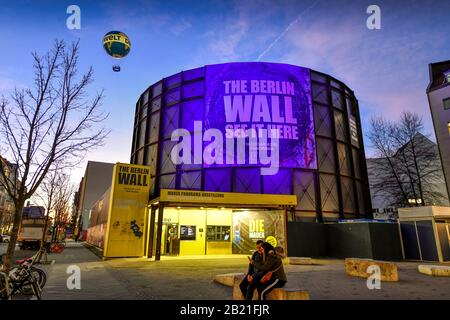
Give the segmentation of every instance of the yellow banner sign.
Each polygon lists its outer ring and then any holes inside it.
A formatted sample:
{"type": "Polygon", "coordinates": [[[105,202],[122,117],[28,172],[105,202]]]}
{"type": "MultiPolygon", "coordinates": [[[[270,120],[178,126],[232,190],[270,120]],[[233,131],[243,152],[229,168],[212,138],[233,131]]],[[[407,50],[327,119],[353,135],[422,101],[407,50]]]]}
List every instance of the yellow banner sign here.
{"type": "Polygon", "coordinates": [[[193,191],[187,190],[181,190],[161,189],[159,201],[166,202],[192,203],[207,204],[219,204],[252,205],[297,205],[297,199],[296,195],[285,195],[263,194],[240,193],[222,192],[193,191]]]}
{"type": "Polygon", "coordinates": [[[147,211],[146,210],[148,202],[150,186],[150,168],[146,166],[118,163],[114,166],[109,215],[107,227],[104,254],[105,257],[136,257],[144,255],[145,241],[145,231],[147,211]]]}

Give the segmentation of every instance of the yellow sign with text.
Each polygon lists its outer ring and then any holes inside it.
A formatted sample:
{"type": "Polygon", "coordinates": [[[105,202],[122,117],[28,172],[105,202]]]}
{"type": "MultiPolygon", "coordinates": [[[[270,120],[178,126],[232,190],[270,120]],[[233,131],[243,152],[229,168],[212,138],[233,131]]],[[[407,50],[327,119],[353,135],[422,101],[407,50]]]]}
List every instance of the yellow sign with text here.
{"type": "Polygon", "coordinates": [[[113,172],[112,187],[110,201],[110,205],[106,235],[104,253],[104,257],[138,257],[144,255],[145,243],[145,229],[147,218],[147,206],[149,197],[150,183],[150,168],[145,166],[119,163],[115,163],[113,172]]]}
{"type": "Polygon", "coordinates": [[[209,204],[220,204],[265,205],[297,205],[297,199],[296,195],[285,195],[263,194],[240,193],[228,192],[213,192],[201,191],[179,190],[161,189],[159,201],[166,202],[192,203],[209,204]]]}

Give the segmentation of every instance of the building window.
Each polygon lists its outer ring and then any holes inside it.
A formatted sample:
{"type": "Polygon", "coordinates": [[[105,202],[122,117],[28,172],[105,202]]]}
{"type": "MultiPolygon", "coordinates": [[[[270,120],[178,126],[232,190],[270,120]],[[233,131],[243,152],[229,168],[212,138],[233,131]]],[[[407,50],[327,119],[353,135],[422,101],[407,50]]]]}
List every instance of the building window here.
{"type": "Polygon", "coordinates": [[[450,121],[448,124],[448,132],[450,135],[450,121]]]}
{"type": "Polygon", "coordinates": [[[230,231],[231,227],[229,226],[207,226],[207,240],[210,241],[230,241],[230,231]]]}
{"type": "Polygon", "coordinates": [[[450,110],[450,98],[447,98],[443,100],[444,109],[446,110],[450,110]]]}

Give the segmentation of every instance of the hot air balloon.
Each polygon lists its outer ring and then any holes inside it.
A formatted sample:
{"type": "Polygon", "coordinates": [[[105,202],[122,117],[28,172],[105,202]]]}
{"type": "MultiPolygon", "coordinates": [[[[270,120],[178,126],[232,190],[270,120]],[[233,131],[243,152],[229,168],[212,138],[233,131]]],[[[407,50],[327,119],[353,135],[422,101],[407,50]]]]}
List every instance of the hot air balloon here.
{"type": "MultiPolygon", "coordinates": [[[[106,52],[112,57],[116,59],[121,59],[127,56],[130,51],[131,47],[131,43],[128,37],[125,33],[118,31],[109,31],[103,38],[103,46],[106,52]]],[[[120,65],[113,65],[113,71],[118,72],[120,71],[120,65]]]]}

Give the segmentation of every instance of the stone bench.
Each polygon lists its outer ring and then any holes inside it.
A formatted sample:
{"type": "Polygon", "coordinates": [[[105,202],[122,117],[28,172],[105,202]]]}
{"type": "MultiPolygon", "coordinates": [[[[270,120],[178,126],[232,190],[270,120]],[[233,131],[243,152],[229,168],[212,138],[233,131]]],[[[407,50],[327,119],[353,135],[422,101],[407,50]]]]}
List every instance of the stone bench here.
{"type": "Polygon", "coordinates": [[[367,272],[368,267],[372,265],[376,265],[380,268],[381,276],[381,281],[396,282],[398,281],[398,273],[397,266],[394,262],[378,261],[370,259],[349,258],[345,258],[345,268],[347,275],[367,278],[372,275],[367,272]]]}
{"type": "Polygon", "coordinates": [[[433,276],[450,277],[450,266],[430,265],[418,265],[418,271],[423,274],[430,275],[428,276],[433,276]]]}
{"type": "Polygon", "coordinates": [[[245,275],[244,273],[230,273],[226,274],[219,274],[214,277],[214,281],[218,283],[226,286],[233,287],[235,278],[239,278],[239,281],[243,281],[242,280],[245,275]]]}
{"type": "Polygon", "coordinates": [[[313,263],[311,258],[309,257],[288,257],[288,263],[292,265],[312,265],[313,263]]]}
{"type": "MultiPolygon", "coordinates": [[[[276,288],[266,295],[266,300],[309,300],[310,298],[308,292],[297,288],[282,287],[284,288],[276,288]]],[[[239,285],[242,280],[244,275],[234,277],[233,291],[232,296],[233,300],[245,300],[241,292],[239,285]]],[[[254,290],[253,300],[258,300],[258,295],[257,290],[254,290]]]]}

